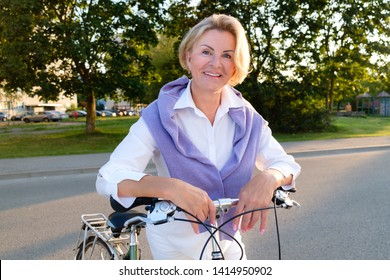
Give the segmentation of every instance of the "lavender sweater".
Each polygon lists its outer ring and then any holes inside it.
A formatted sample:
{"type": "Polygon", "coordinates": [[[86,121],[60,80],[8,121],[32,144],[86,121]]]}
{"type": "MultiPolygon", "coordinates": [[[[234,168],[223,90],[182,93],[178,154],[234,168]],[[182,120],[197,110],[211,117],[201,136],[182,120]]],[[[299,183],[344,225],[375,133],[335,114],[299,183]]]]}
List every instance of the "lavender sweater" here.
{"type": "MultiPolygon", "coordinates": [[[[172,178],[178,178],[202,189],[208,193],[211,199],[226,198],[234,198],[238,197],[240,190],[251,178],[255,163],[261,135],[261,131],[264,121],[262,117],[251,108],[247,107],[237,108],[231,108],[228,113],[236,125],[232,153],[222,170],[218,170],[195,146],[178,126],[175,120],[173,107],[187,86],[189,81],[187,77],[184,76],[167,84],[161,89],[158,99],[143,110],[142,115],[154,138],[167,165],[170,174],[172,178]]],[[[222,229],[230,234],[234,234],[231,223],[222,229]]],[[[234,211],[231,211],[222,217],[221,223],[231,217],[234,211]]],[[[238,97],[242,97],[238,91],[234,90],[238,97]]],[[[221,238],[226,240],[226,236],[222,235],[221,238]]]]}

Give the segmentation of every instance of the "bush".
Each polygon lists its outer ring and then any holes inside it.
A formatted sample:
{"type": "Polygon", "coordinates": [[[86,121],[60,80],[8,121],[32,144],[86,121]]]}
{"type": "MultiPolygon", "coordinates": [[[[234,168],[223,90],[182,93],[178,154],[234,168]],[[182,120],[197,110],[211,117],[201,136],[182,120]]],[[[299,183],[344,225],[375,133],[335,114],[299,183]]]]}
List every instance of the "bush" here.
{"type": "Polygon", "coordinates": [[[331,114],[325,109],[320,107],[316,102],[312,100],[311,102],[294,101],[289,104],[280,105],[280,109],[284,112],[277,115],[271,115],[272,125],[276,131],[284,133],[312,132],[320,132],[328,130],[331,125],[331,114]]]}
{"type": "Polygon", "coordinates": [[[324,105],[313,92],[297,83],[288,83],[280,85],[273,83],[265,83],[260,84],[248,83],[238,89],[246,92],[245,96],[248,100],[255,108],[270,124],[270,126],[274,132],[285,133],[316,132],[328,131],[331,126],[331,114],[326,110],[324,105]]]}

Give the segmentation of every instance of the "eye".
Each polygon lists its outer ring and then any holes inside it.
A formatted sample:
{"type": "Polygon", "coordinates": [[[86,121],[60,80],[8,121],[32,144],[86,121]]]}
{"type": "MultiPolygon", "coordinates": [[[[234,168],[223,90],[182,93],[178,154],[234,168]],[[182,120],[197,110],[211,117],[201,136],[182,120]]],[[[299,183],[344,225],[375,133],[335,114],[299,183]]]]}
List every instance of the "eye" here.
{"type": "Polygon", "coordinates": [[[232,59],[232,55],[228,53],[224,53],[223,56],[223,58],[230,60],[232,59]]]}
{"type": "Polygon", "coordinates": [[[211,51],[209,50],[203,50],[202,53],[203,54],[209,56],[207,55],[211,55],[211,51]]]}

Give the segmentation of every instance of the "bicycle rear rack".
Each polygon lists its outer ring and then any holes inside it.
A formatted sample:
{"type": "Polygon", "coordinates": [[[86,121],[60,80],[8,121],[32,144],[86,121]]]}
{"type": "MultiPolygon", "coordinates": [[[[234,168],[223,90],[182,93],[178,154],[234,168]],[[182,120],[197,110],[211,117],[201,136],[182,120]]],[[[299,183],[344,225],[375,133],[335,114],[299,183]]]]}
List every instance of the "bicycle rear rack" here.
{"type": "MultiPolygon", "coordinates": [[[[95,238],[100,238],[110,246],[111,246],[112,252],[125,253],[120,251],[118,252],[119,248],[113,249],[118,245],[127,243],[129,239],[130,235],[128,232],[123,232],[117,237],[114,236],[110,228],[107,223],[108,219],[104,214],[100,213],[95,213],[93,214],[85,214],[81,216],[82,224],[77,240],[76,245],[74,250],[77,252],[77,249],[81,246],[83,246],[83,253],[85,250],[85,246],[88,239],[92,236],[95,238]]],[[[115,256],[116,259],[119,256],[115,256]]]]}

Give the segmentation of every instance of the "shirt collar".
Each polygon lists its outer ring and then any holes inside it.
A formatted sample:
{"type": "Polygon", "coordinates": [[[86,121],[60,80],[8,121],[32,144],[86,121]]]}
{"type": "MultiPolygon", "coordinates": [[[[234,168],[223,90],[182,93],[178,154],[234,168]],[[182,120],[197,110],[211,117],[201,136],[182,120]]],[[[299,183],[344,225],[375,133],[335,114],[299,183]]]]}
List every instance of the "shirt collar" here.
{"type": "MultiPolygon", "coordinates": [[[[224,112],[228,112],[230,108],[237,108],[244,107],[244,100],[235,94],[231,87],[229,86],[225,86],[222,90],[222,97],[220,106],[220,110],[224,112]]],[[[190,81],[187,86],[183,93],[175,104],[173,110],[188,108],[193,108],[196,112],[196,106],[193,100],[190,89],[191,81],[190,81]]]]}

